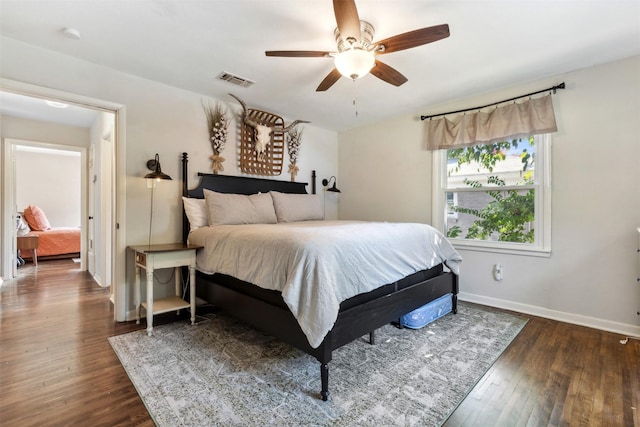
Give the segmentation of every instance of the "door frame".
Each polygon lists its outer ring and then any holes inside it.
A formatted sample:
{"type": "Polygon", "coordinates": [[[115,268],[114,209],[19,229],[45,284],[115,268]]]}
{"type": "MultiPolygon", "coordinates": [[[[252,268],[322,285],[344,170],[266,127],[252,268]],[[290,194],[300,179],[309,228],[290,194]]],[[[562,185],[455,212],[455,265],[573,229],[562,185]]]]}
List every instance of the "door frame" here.
{"type": "MultiPolygon", "coordinates": [[[[11,224],[15,224],[17,219],[15,216],[16,210],[16,194],[17,184],[15,180],[17,169],[15,159],[17,147],[31,147],[62,151],[76,152],[80,154],[80,223],[81,232],[80,243],[80,268],[82,271],[86,270],[87,246],[87,160],[87,147],[76,146],[12,138],[4,138],[5,150],[5,162],[4,167],[6,172],[10,174],[11,179],[5,179],[3,206],[10,210],[11,224]]],[[[11,275],[4,274],[6,277],[16,277],[16,266],[14,254],[16,251],[16,227],[10,227],[9,236],[11,240],[10,245],[11,250],[6,253],[13,262],[11,275]]]]}
{"type": "MultiPolygon", "coordinates": [[[[109,227],[111,231],[111,256],[112,300],[114,304],[114,321],[126,321],[126,273],[125,269],[126,255],[126,142],[125,134],[126,118],[126,106],[108,101],[12,80],[0,78],[0,90],[37,98],[44,98],[77,105],[89,108],[113,113],[115,117],[115,130],[114,159],[112,170],[112,175],[115,183],[111,197],[113,215],[109,227]]],[[[2,200],[2,233],[3,237],[0,243],[2,258],[2,276],[9,277],[11,265],[10,259],[12,248],[11,238],[15,233],[15,227],[12,210],[7,204],[7,193],[10,189],[9,185],[13,185],[14,178],[7,169],[14,170],[10,163],[14,159],[6,157],[9,148],[5,147],[3,159],[3,178],[4,182],[2,200]]],[[[82,221],[86,221],[86,212],[82,221]]]]}

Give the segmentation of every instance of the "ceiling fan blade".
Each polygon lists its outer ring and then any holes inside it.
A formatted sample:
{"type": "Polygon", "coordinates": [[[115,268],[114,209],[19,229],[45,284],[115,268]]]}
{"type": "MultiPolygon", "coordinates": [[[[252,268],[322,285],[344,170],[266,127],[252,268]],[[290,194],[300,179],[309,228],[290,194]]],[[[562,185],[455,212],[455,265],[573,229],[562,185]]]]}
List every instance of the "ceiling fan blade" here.
{"type": "Polygon", "coordinates": [[[325,91],[330,88],[333,84],[339,80],[341,76],[340,72],[336,69],[334,68],[325,78],[320,84],[316,90],[317,91],[325,91]]]}
{"type": "Polygon", "coordinates": [[[449,37],[450,33],[448,24],[434,26],[420,29],[397,35],[375,43],[378,46],[383,46],[385,47],[376,53],[380,54],[384,54],[408,49],[433,42],[449,37]]]}
{"type": "Polygon", "coordinates": [[[345,42],[349,39],[353,39],[354,43],[359,41],[361,36],[360,21],[354,0],[333,0],[334,13],[339,31],[342,38],[345,42]]]}
{"type": "Polygon", "coordinates": [[[279,57],[329,57],[332,52],[326,51],[265,51],[266,56],[279,57]]]}
{"type": "Polygon", "coordinates": [[[395,86],[399,86],[403,84],[409,80],[406,77],[393,68],[380,61],[376,60],[375,62],[375,66],[371,69],[370,73],[382,80],[395,86]]]}

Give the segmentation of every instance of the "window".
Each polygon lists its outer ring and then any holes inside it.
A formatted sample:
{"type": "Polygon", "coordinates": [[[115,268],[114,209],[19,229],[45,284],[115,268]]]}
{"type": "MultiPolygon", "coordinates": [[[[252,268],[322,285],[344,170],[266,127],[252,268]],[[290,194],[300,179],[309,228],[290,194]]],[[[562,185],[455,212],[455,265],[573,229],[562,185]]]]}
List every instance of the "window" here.
{"type": "Polygon", "coordinates": [[[550,197],[549,182],[550,138],[547,134],[501,142],[434,152],[434,178],[433,223],[459,248],[513,253],[524,253],[544,256],[550,254],[550,197]]]}

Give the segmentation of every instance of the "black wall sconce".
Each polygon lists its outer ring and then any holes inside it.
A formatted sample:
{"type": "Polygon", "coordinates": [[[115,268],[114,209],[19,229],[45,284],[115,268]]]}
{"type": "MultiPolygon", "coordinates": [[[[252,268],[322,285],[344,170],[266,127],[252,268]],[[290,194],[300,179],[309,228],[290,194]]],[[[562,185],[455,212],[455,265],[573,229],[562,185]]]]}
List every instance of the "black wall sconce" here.
{"type": "Polygon", "coordinates": [[[149,170],[154,171],[144,176],[144,178],[149,179],[166,180],[170,180],[172,179],[169,175],[165,174],[161,171],[161,167],[159,159],[159,156],[156,152],[155,158],[147,161],[146,165],[149,170]]]}
{"type": "Polygon", "coordinates": [[[336,186],[336,180],[335,176],[332,176],[328,179],[323,179],[322,181],[322,185],[325,187],[327,187],[333,178],[333,186],[329,188],[326,189],[326,191],[341,193],[341,192],[336,186]]]}
{"type": "MultiPolygon", "coordinates": [[[[150,180],[173,180],[170,176],[162,172],[158,154],[156,153],[154,159],[148,160],[146,164],[148,169],[152,171],[152,172],[145,175],[144,178],[150,180]]],[[[154,197],[155,183],[152,181],[150,181],[151,185],[151,192],[150,215],[149,227],[148,242],[148,246],[151,247],[152,239],[153,216],[154,202],[154,197]]]]}

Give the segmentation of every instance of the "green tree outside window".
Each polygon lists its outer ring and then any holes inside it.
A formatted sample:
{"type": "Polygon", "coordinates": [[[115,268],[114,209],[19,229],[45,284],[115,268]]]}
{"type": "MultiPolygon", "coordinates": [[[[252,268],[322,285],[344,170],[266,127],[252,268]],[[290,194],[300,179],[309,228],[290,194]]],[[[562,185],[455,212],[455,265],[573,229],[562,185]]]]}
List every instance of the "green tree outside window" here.
{"type": "MultiPolygon", "coordinates": [[[[492,200],[480,209],[461,206],[451,206],[450,211],[470,215],[476,218],[472,225],[468,229],[465,238],[486,240],[493,236],[499,241],[525,243],[534,243],[535,231],[532,226],[535,214],[535,189],[515,189],[499,190],[507,185],[499,175],[489,175],[486,183],[488,187],[486,193],[492,200]]],[[[448,159],[458,161],[453,171],[458,172],[463,164],[475,164],[491,173],[499,163],[505,161],[508,151],[517,151],[520,144],[527,144],[531,149],[531,153],[527,148],[523,148],[520,153],[522,165],[521,180],[517,185],[530,185],[534,184],[533,166],[535,161],[534,137],[448,150],[448,159]]],[[[458,238],[464,231],[456,224],[447,230],[447,237],[458,238]]],[[[483,183],[478,180],[465,179],[463,184],[476,189],[485,188],[483,183]]]]}

